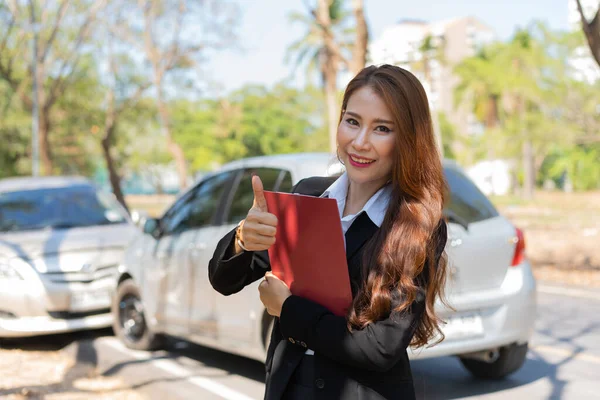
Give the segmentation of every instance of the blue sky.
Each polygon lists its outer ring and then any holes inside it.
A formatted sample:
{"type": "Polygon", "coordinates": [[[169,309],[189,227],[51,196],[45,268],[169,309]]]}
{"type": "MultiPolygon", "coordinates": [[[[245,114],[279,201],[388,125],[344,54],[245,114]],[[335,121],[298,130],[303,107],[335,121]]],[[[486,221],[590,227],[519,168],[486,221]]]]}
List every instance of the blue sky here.
{"type": "MultiPolygon", "coordinates": [[[[293,67],[284,63],[285,50],[288,46],[303,35],[304,30],[300,24],[289,24],[288,15],[293,11],[306,12],[305,3],[317,3],[313,0],[238,0],[241,7],[241,17],[239,30],[239,45],[243,50],[227,50],[214,55],[204,69],[210,78],[215,81],[227,92],[238,88],[246,84],[255,83],[270,85],[289,77],[293,67]]],[[[365,0],[366,15],[372,39],[377,38],[384,29],[401,19],[418,19],[433,21],[471,15],[478,18],[491,27],[500,39],[507,39],[518,26],[525,26],[533,20],[543,20],[553,29],[568,29],[568,0],[391,0],[365,0]]],[[[297,85],[303,82],[304,73],[300,70],[294,79],[297,85]]]]}

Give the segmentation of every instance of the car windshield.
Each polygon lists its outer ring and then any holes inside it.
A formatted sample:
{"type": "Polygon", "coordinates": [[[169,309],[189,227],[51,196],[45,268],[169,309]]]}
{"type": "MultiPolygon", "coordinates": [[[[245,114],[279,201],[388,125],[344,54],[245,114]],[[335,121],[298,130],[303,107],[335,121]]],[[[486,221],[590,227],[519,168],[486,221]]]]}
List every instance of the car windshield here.
{"type": "Polygon", "coordinates": [[[11,232],[44,229],[64,229],[99,225],[118,224],[127,222],[125,213],[111,195],[96,191],[92,186],[80,185],[60,188],[49,188],[19,191],[0,192],[0,232],[11,232]]]}

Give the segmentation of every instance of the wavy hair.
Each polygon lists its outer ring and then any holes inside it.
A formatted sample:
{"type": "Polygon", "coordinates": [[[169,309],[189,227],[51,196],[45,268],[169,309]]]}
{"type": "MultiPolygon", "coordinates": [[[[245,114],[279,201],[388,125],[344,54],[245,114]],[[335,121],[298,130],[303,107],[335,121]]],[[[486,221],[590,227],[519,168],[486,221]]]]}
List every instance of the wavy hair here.
{"type": "Polygon", "coordinates": [[[348,329],[361,329],[393,312],[407,312],[420,294],[425,296],[425,309],[413,337],[412,346],[419,347],[426,345],[437,335],[442,340],[444,335],[439,328],[441,321],[435,314],[434,305],[437,298],[444,300],[447,261],[442,246],[445,242],[446,229],[442,229],[443,207],[447,185],[444,177],[442,164],[434,136],[432,120],[425,90],[417,78],[411,73],[397,66],[383,65],[364,68],[348,85],[344,93],[340,123],[351,95],[360,88],[369,87],[382,99],[392,114],[396,128],[396,161],[393,166],[391,182],[392,188],[390,204],[381,227],[376,234],[366,245],[363,275],[367,280],[356,296],[348,314],[348,329]],[[401,299],[400,304],[392,311],[392,299],[401,299]]]}

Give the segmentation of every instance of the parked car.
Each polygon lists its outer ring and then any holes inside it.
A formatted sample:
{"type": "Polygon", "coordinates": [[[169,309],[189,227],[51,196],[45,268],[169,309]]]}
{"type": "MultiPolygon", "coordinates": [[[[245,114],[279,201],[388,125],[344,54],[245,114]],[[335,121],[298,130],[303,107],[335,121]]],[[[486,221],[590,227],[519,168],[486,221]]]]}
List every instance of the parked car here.
{"type": "Polygon", "coordinates": [[[0,338],[32,336],[92,328],[109,327],[112,323],[110,307],[119,273],[118,269],[126,246],[135,234],[141,234],[112,194],[102,192],[84,178],[74,177],[27,177],[0,180],[0,338]]]}
{"type": "MultiPolygon", "coordinates": [[[[256,282],[238,294],[226,297],[216,292],[209,283],[207,268],[218,241],[245,217],[253,201],[251,174],[259,174],[267,190],[288,192],[296,182],[308,176],[340,174],[343,168],[326,153],[311,153],[250,158],[228,164],[218,171],[207,176],[178,198],[160,219],[149,219],[144,228],[145,234],[137,238],[127,250],[114,304],[115,332],[128,347],[136,349],[153,349],[165,335],[177,336],[204,345],[264,361],[272,320],[259,300],[256,282]]],[[[444,167],[451,193],[445,212],[449,222],[449,238],[447,246],[450,261],[447,291],[451,309],[438,304],[437,309],[447,323],[444,327],[445,340],[438,345],[410,352],[411,358],[419,358],[454,355],[459,357],[466,368],[476,376],[490,378],[501,378],[518,369],[526,359],[527,345],[533,329],[536,308],[535,283],[530,266],[524,254],[523,234],[501,215],[454,162],[444,160],[444,167]]]]}

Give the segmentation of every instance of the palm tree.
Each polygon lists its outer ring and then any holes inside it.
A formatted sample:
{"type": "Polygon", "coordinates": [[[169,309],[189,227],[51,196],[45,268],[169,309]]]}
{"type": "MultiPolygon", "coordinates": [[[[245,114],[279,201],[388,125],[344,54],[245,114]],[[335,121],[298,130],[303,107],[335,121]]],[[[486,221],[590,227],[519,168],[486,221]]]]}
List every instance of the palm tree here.
{"type": "MultiPolygon", "coordinates": [[[[486,134],[493,132],[500,124],[500,114],[499,105],[502,95],[502,77],[504,73],[501,66],[496,59],[496,55],[502,50],[502,45],[498,44],[481,50],[474,56],[465,59],[455,67],[454,72],[459,78],[461,82],[454,88],[455,104],[469,104],[471,112],[484,126],[486,134]]],[[[488,158],[493,159],[495,154],[493,145],[488,140],[488,158]]]]}
{"type": "MultiPolygon", "coordinates": [[[[418,50],[419,57],[411,62],[410,65],[411,69],[418,73],[422,74],[423,78],[431,91],[434,85],[432,74],[432,64],[437,63],[440,65],[444,65],[446,61],[445,54],[445,43],[443,38],[437,38],[429,34],[428,34],[421,43],[418,50]]],[[[438,112],[433,106],[431,111],[433,123],[434,132],[440,153],[442,158],[444,155],[444,149],[440,126],[438,112]]]]}
{"type": "Polygon", "coordinates": [[[351,14],[343,8],[344,0],[317,0],[317,8],[309,9],[308,15],[300,13],[291,13],[290,22],[301,22],[306,28],[306,34],[289,47],[286,56],[286,62],[294,57],[294,70],[300,66],[305,66],[308,76],[318,72],[322,86],[325,92],[328,116],[328,126],[330,149],[335,152],[337,126],[339,118],[337,84],[338,73],[343,67],[356,74],[365,64],[368,38],[368,31],[364,16],[363,0],[353,0],[353,12],[357,28],[349,28],[346,23],[351,14]],[[352,53],[351,61],[344,55],[352,53]],[[354,33],[354,38],[350,37],[354,33]]]}

